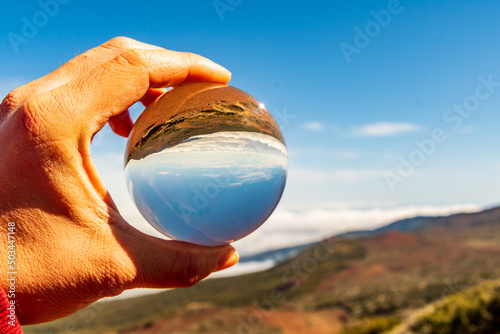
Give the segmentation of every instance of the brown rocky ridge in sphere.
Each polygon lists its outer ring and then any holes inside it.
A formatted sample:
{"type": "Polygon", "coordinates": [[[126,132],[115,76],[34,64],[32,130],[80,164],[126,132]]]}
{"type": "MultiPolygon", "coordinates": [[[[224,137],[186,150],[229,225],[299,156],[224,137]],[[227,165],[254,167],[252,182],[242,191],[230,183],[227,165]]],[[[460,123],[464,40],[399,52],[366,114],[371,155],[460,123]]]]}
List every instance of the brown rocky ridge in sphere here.
{"type": "Polygon", "coordinates": [[[269,135],[276,138],[284,144],[284,138],[276,122],[271,115],[259,101],[243,91],[229,85],[213,83],[190,83],[172,89],[164,94],[155,102],[148,106],[135,123],[129,138],[128,149],[126,156],[126,164],[131,159],[141,159],[151,154],[176,145],[194,136],[204,135],[224,131],[236,131],[255,132],[269,135]]]}

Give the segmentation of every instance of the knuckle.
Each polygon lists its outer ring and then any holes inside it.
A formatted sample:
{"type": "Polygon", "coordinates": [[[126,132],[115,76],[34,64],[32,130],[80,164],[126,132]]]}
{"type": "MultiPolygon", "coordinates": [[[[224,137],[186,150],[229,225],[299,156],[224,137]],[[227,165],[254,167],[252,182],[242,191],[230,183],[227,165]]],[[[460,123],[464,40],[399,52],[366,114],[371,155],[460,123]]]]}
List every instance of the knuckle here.
{"type": "Polygon", "coordinates": [[[16,89],[7,94],[7,95],[3,100],[0,105],[0,113],[10,113],[15,111],[19,108],[22,103],[23,99],[23,95],[21,91],[18,89],[16,89]]]}
{"type": "Polygon", "coordinates": [[[104,44],[108,46],[111,46],[119,48],[124,48],[128,47],[134,43],[136,41],[132,39],[127,37],[122,36],[118,36],[113,38],[104,44]]]}
{"type": "Polygon", "coordinates": [[[183,54],[181,58],[184,62],[183,67],[179,71],[184,77],[188,77],[190,72],[199,65],[200,60],[201,60],[200,56],[194,53],[188,52],[183,52],[183,54]]]}
{"type": "Polygon", "coordinates": [[[106,274],[102,277],[97,277],[96,280],[100,282],[98,282],[99,290],[98,294],[100,298],[116,296],[120,294],[129,288],[131,284],[131,280],[127,278],[121,273],[119,274],[115,267],[114,269],[109,269],[106,274]]]}
{"type": "Polygon", "coordinates": [[[122,52],[113,59],[108,63],[113,67],[118,67],[122,72],[125,68],[129,73],[130,71],[134,72],[138,70],[142,71],[143,70],[147,70],[144,64],[144,58],[143,54],[141,54],[140,50],[134,49],[130,49],[132,50],[127,50],[122,52]]]}
{"type": "Polygon", "coordinates": [[[126,71],[128,76],[130,77],[130,82],[135,88],[136,100],[140,99],[146,92],[149,85],[149,70],[147,66],[147,59],[145,54],[140,50],[136,49],[132,49],[122,53],[117,57],[113,61],[114,65],[118,67],[118,71],[122,72],[126,71]]]}
{"type": "Polygon", "coordinates": [[[35,98],[26,101],[19,110],[17,114],[22,125],[24,129],[36,137],[37,137],[43,132],[47,125],[46,122],[45,109],[40,105],[40,101],[35,98]]]}
{"type": "Polygon", "coordinates": [[[183,52],[183,57],[185,62],[188,67],[192,66],[196,66],[196,65],[199,61],[199,57],[197,54],[190,52],[183,52]]]}
{"type": "Polygon", "coordinates": [[[129,64],[133,66],[137,66],[146,69],[145,63],[146,65],[147,61],[147,60],[143,50],[137,49],[132,49],[124,51],[120,56],[119,56],[129,64]]]}
{"type": "Polygon", "coordinates": [[[99,293],[101,297],[106,297],[115,296],[130,288],[136,276],[133,270],[134,266],[128,262],[123,254],[111,254],[106,258],[101,260],[96,271],[98,274],[95,278],[98,283],[96,285],[100,287],[99,293]]]}
{"type": "Polygon", "coordinates": [[[76,131],[80,131],[78,120],[71,112],[75,107],[75,102],[70,99],[64,99],[63,96],[69,96],[70,91],[65,90],[60,92],[47,92],[30,99],[26,100],[13,117],[24,133],[30,138],[35,139],[39,143],[44,142],[46,143],[64,139],[72,138],[76,135],[76,131]]]}

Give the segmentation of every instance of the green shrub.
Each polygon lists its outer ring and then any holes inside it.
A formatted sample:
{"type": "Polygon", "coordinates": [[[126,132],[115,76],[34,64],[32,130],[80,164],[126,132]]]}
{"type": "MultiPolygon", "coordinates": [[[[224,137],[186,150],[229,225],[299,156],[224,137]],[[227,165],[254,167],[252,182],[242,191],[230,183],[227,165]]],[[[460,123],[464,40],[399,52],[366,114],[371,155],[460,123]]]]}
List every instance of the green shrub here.
{"type": "Polygon", "coordinates": [[[415,332],[426,334],[484,334],[497,333],[500,326],[500,288],[497,282],[497,286],[491,284],[487,284],[455,294],[444,299],[442,305],[438,306],[431,314],[423,316],[411,329],[415,332]]]}
{"type": "Polygon", "coordinates": [[[371,321],[366,325],[360,326],[350,329],[345,330],[342,334],[378,334],[385,333],[390,330],[394,327],[399,323],[398,319],[394,317],[385,317],[383,318],[377,318],[371,321]]]}

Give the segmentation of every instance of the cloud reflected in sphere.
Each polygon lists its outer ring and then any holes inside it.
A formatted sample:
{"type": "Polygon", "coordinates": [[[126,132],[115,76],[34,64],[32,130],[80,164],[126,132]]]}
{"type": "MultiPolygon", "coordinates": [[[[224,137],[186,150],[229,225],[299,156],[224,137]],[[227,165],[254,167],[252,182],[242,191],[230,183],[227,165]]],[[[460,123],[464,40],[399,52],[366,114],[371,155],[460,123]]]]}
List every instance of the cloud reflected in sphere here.
{"type": "Polygon", "coordinates": [[[227,85],[211,83],[191,83],[176,88],[166,93],[144,111],[135,124],[129,139],[125,160],[125,173],[130,193],[140,212],[151,225],[166,235],[175,239],[210,246],[230,243],[247,235],[263,224],[276,207],[284,190],[287,173],[287,152],[282,134],[276,122],[261,103],[243,91],[227,85]]]}

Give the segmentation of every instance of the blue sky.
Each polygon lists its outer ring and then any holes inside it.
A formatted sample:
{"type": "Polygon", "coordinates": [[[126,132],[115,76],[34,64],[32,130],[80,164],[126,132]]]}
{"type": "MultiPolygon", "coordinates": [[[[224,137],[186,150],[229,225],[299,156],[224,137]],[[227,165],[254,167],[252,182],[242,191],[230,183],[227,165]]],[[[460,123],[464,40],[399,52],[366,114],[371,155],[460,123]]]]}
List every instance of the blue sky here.
{"type": "MultiPolygon", "coordinates": [[[[500,142],[500,86],[485,87],[483,81],[500,82],[500,44],[498,40],[500,5],[498,1],[364,1],[295,1],[280,2],[239,0],[118,2],[61,0],[53,16],[38,14],[43,8],[38,1],[3,3],[0,24],[0,92],[3,96],[12,88],[46,74],[74,56],[115,36],[126,36],[174,50],[199,53],[227,67],[234,74],[231,84],[250,93],[263,102],[282,126],[290,156],[289,179],[281,205],[291,206],[339,203],[391,203],[395,205],[452,205],[469,203],[487,207],[499,203],[500,175],[500,153],[496,143],[500,142]],[[447,114],[448,109],[467,102],[470,113],[455,130],[449,118],[458,114],[447,114]],[[429,155],[414,142],[428,142],[436,129],[445,131],[446,141],[437,142],[429,155]],[[11,44],[13,34],[23,37],[23,24],[39,22],[38,31],[20,44],[11,44]],[[369,41],[356,45],[356,34],[368,29],[369,41]],[[379,24],[373,13],[391,12],[391,19],[379,24]],[[358,49],[347,58],[340,46],[348,44],[358,49]],[[411,174],[399,172],[403,160],[410,164],[411,174]],[[475,97],[478,90],[482,99],[475,97]]],[[[119,179],[113,179],[120,171],[125,142],[105,129],[94,144],[93,153],[104,180],[121,203],[119,179]]],[[[142,108],[132,107],[133,116],[137,117],[142,108]]]]}

